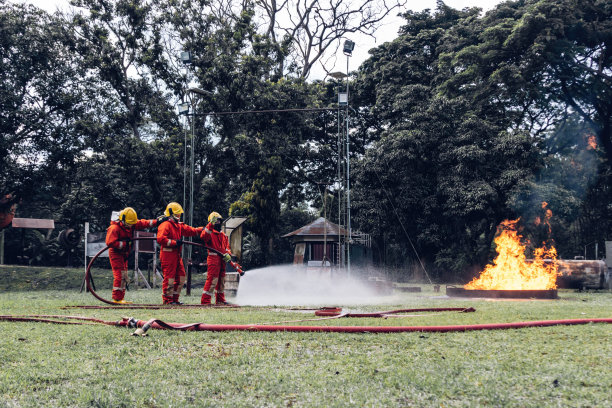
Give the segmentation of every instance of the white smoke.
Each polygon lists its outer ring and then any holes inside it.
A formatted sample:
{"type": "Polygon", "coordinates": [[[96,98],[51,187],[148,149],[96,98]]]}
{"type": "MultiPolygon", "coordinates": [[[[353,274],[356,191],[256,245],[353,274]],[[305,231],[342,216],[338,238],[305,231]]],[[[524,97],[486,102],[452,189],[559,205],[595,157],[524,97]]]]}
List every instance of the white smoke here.
{"type": "Polygon", "coordinates": [[[282,305],[290,306],[307,305],[326,306],[375,304],[392,302],[394,297],[389,295],[385,296],[381,295],[374,285],[365,280],[351,279],[344,277],[340,277],[338,273],[322,273],[318,271],[308,271],[304,268],[291,265],[279,265],[248,271],[241,277],[236,299],[237,304],[259,306],[282,305]]]}

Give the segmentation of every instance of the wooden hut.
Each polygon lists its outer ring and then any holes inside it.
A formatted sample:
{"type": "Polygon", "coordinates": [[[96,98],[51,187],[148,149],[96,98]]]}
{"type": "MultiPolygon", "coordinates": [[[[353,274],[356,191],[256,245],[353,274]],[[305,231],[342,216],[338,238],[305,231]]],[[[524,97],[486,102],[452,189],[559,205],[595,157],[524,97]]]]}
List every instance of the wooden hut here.
{"type": "MultiPolygon", "coordinates": [[[[320,217],[314,221],[296,230],[284,235],[283,238],[290,238],[295,245],[294,258],[293,264],[313,267],[322,266],[338,267],[345,264],[345,248],[348,231],[344,228],[322,217],[320,217]]],[[[359,266],[369,265],[372,260],[369,235],[360,233],[354,231],[350,248],[352,265],[359,266]]]]}

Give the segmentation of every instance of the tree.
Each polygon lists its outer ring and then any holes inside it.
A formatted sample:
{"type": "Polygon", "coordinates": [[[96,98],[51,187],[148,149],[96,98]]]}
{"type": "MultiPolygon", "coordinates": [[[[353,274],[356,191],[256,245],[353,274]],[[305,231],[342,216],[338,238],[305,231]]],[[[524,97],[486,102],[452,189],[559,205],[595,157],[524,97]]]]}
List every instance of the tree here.
{"type": "MultiPolygon", "coordinates": [[[[0,1],[0,127],[0,183],[3,194],[13,192],[27,203],[35,195],[48,193],[54,196],[53,186],[58,186],[68,177],[85,144],[80,125],[87,119],[87,105],[84,101],[84,92],[78,80],[82,72],[72,59],[69,50],[71,38],[63,29],[61,22],[57,18],[31,6],[10,4],[5,1],[0,1]]],[[[50,214],[41,212],[40,217],[50,214]]]]}
{"type": "Polygon", "coordinates": [[[612,8],[608,2],[593,0],[583,2],[542,0],[527,3],[524,14],[512,33],[505,42],[504,46],[522,53],[522,58],[516,63],[524,65],[527,79],[538,86],[539,98],[543,94],[562,104],[559,108],[577,112],[595,133],[605,152],[609,166],[612,166],[612,28],[609,23],[612,13],[612,8]]]}
{"type": "Polygon", "coordinates": [[[403,244],[403,255],[410,255],[412,243],[426,260],[433,261],[442,269],[460,272],[473,265],[481,265],[486,262],[497,224],[512,213],[509,203],[513,193],[532,173],[539,162],[530,138],[522,131],[507,131],[512,123],[504,109],[497,109],[468,91],[447,97],[440,95],[442,86],[452,73],[441,63],[452,44],[468,44],[476,36],[467,28],[458,36],[459,27],[468,27],[478,16],[477,10],[456,11],[439,2],[438,10],[432,15],[427,12],[406,14],[407,23],[398,39],[379,48],[361,68],[357,84],[359,98],[363,104],[360,110],[373,118],[368,121],[379,125],[361,131],[380,133],[382,138],[366,153],[365,159],[354,164],[356,182],[352,200],[359,229],[373,232],[377,242],[392,240],[403,244]]]}
{"type": "Polygon", "coordinates": [[[508,205],[513,192],[530,174],[537,162],[535,152],[527,136],[519,134],[511,134],[474,115],[469,109],[470,105],[460,99],[450,101],[443,98],[432,98],[421,112],[406,115],[404,123],[391,129],[355,167],[355,187],[352,201],[359,226],[363,231],[372,231],[378,242],[391,238],[404,244],[407,249],[412,248],[409,240],[413,240],[422,256],[446,270],[463,271],[470,266],[485,263],[489,254],[489,246],[499,222],[512,213],[508,205]]]}
{"type": "MultiPolygon", "coordinates": [[[[192,100],[194,109],[195,161],[198,171],[195,175],[196,195],[195,213],[204,214],[214,208],[222,212],[245,194],[249,195],[254,186],[261,186],[265,179],[284,180],[286,184],[274,183],[264,188],[275,188],[276,192],[266,191],[266,200],[278,210],[282,200],[292,208],[317,191],[304,187],[311,181],[316,181],[316,176],[310,173],[318,171],[321,160],[327,160],[326,149],[330,138],[335,140],[335,133],[322,131],[330,118],[320,119],[325,113],[296,110],[320,107],[326,103],[323,94],[326,90],[318,84],[309,84],[302,78],[271,77],[277,63],[273,43],[258,33],[252,4],[246,2],[236,9],[223,9],[220,3],[184,2],[179,9],[173,2],[167,6],[166,23],[182,44],[182,49],[192,51],[192,60],[188,75],[207,93],[195,95],[192,100]],[[272,177],[267,171],[277,172],[272,177]],[[206,13],[207,19],[199,18],[206,13]],[[292,113],[285,109],[296,109],[292,113]]],[[[277,216],[257,219],[261,225],[251,229],[264,234],[263,241],[269,242],[268,231],[274,231],[277,216]]]]}
{"type": "MultiPolygon", "coordinates": [[[[562,164],[558,154],[594,162],[596,156],[578,155],[576,149],[583,149],[590,129],[605,139],[610,86],[605,87],[608,58],[605,21],[608,11],[602,2],[589,2],[583,11],[575,1],[554,2],[543,1],[505,2],[481,18],[477,9],[452,10],[439,1],[436,13],[406,13],[407,23],[398,39],[377,49],[362,67],[357,84],[365,127],[359,131],[382,134],[382,139],[357,167],[362,185],[353,201],[358,207],[358,220],[381,234],[392,234],[399,228],[389,223],[375,229],[372,220],[392,213],[389,204],[382,204],[380,200],[395,201],[399,215],[416,214],[407,229],[408,235],[416,236],[421,250],[439,265],[459,270],[472,263],[482,264],[485,260],[497,221],[528,212],[523,204],[532,203],[534,188],[544,193],[560,207],[571,207],[567,214],[576,214],[579,191],[574,186],[557,189],[546,188],[539,182],[562,164]],[[569,150],[559,143],[568,143],[557,134],[571,122],[576,122],[580,137],[572,138],[569,150]],[[370,187],[379,178],[379,187],[370,187]],[[380,161],[388,166],[385,174],[380,161]],[[384,189],[391,192],[385,198],[384,189]]],[[[587,172],[564,172],[585,178],[587,172]]]]}
{"type": "MultiPolygon", "coordinates": [[[[612,141],[611,124],[612,116],[610,30],[609,21],[612,10],[606,2],[597,1],[577,2],[569,0],[559,1],[542,0],[505,3],[488,13],[480,22],[481,26],[469,47],[463,47],[460,43],[447,54],[444,63],[448,70],[459,73],[450,77],[443,87],[447,95],[464,94],[467,88],[475,96],[474,101],[485,101],[491,107],[495,107],[493,101],[502,106],[512,121],[512,128],[528,130],[545,156],[545,162],[565,161],[584,169],[593,168],[592,160],[597,157],[600,181],[592,177],[579,180],[583,184],[568,183],[567,176],[593,174],[582,170],[570,169],[555,179],[555,184],[561,184],[566,191],[567,202],[560,202],[552,189],[533,184],[536,195],[548,190],[553,196],[543,197],[547,201],[556,201],[562,215],[567,205],[576,207],[575,200],[598,196],[599,203],[597,211],[585,202],[584,212],[589,213],[588,217],[574,215],[564,219],[564,228],[558,228],[556,234],[575,229],[577,220],[589,219],[590,228],[581,228],[584,232],[599,231],[598,237],[582,238],[581,243],[560,235],[558,242],[564,248],[562,254],[574,255],[576,251],[564,243],[572,242],[579,247],[595,239],[602,240],[612,232],[612,225],[605,202],[612,200],[609,189],[601,189],[612,170],[612,141]],[[573,123],[574,134],[568,138],[567,123],[573,123]],[[588,188],[597,189],[596,195],[586,192],[588,188]],[[600,214],[596,222],[592,214],[600,214]]],[[[545,180],[551,176],[551,172],[546,166],[537,177],[545,180]]]]}
{"type": "Polygon", "coordinates": [[[245,193],[240,200],[232,204],[230,208],[230,215],[249,216],[248,225],[249,229],[260,237],[263,249],[263,253],[267,255],[266,263],[270,264],[273,248],[271,240],[276,231],[276,227],[280,213],[280,203],[278,197],[278,193],[284,184],[283,179],[279,177],[282,174],[281,169],[281,161],[279,157],[273,156],[261,167],[255,180],[249,192],[245,193]]]}
{"type": "Polygon", "coordinates": [[[143,0],[121,0],[117,1],[99,0],[72,0],[72,6],[86,9],[72,15],[72,27],[76,36],[75,49],[82,57],[82,65],[90,71],[89,80],[93,83],[99,83],[106,97],[116,99],[123,109],[120,115],[118,109],[114,109],[115,120],[130,127],[134,137],[141,139],[141,127],[148,121],[154,122],[164,117],[170,106],[148,74],[149,68],[147,64],[157,68],[163,59],[159,43],[161,37],[159,24],[154,23],[152,15],[152,6],[143,0]]]}
{"type": "MultiPolygon", "coordinates": [[[[611,83],[612,56],[610,41],[612,32],[608,22],[612,10],[606,2],[591,0],[585,2],[540,0],[502,3],[478,22],[476,32],[469,46],[460,41],[456,41],[443,60],[447,69],[457,73],[447,80],[442,89],[449,95],[456,95],[471,90],[477,99],[493,92],[497,103],[508,106],[507,112],[515,118],[515,126],[526,126],[536,135],[549,129],[556,123],[574,112],[578,114],[596,135],[606,155],[608,162],[612,163],[612,131],[610,126],[612,120],[611,83]]],[[[466,30],[465,25],[461,25],[452,33],[466,30]]]]}

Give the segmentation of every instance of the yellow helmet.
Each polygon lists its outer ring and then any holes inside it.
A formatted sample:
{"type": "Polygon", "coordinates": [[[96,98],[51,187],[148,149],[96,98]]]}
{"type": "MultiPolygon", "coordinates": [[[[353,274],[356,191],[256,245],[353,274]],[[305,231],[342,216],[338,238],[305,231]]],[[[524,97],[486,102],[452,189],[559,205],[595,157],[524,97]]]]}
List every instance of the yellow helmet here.
{"type": "Polygon", "coordinates": [[[138,220],[136,211],[132,208],[131,207],[127,207],[120,211],[119,216],[119,220],[123,222],[128,225],[132,225],[136,224],[138,220]]]}
{"type": "Polygon", "coordinates": [[[184,213],[182,206],[178,203],[174,202],[170,202],[167,206],[164,213],[167,216],[174,216],[180,219],[180,215],[184,213]]]}
{"type": "Polygon", "coordinates": [[[217,212],[214,211],[210,213],[208,217],[208,222],[213,222],[213,218],[219,220],[224,218],[217,212]]]}

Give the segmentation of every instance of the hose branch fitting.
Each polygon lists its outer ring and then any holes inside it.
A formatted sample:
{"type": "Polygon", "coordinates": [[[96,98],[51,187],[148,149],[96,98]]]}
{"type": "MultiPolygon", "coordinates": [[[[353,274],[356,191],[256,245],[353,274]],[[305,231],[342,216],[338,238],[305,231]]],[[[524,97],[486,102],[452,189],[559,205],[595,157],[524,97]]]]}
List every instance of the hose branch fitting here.
{"type": "MultiPolygon", "coordinates": [[[[155,320],[156,319],[152,319],[147,322],[141,327],[136,329],[134,333],[132,333],[133,336],[137,336],[136,335],[144,337],[147,336],[147,332],[152,326],[155,320]]],[[[131,323],[131,320],[128,322],[131,323]]],[[[136,320],[136,324],[137,326],[137,322],[136,320]]]]}

